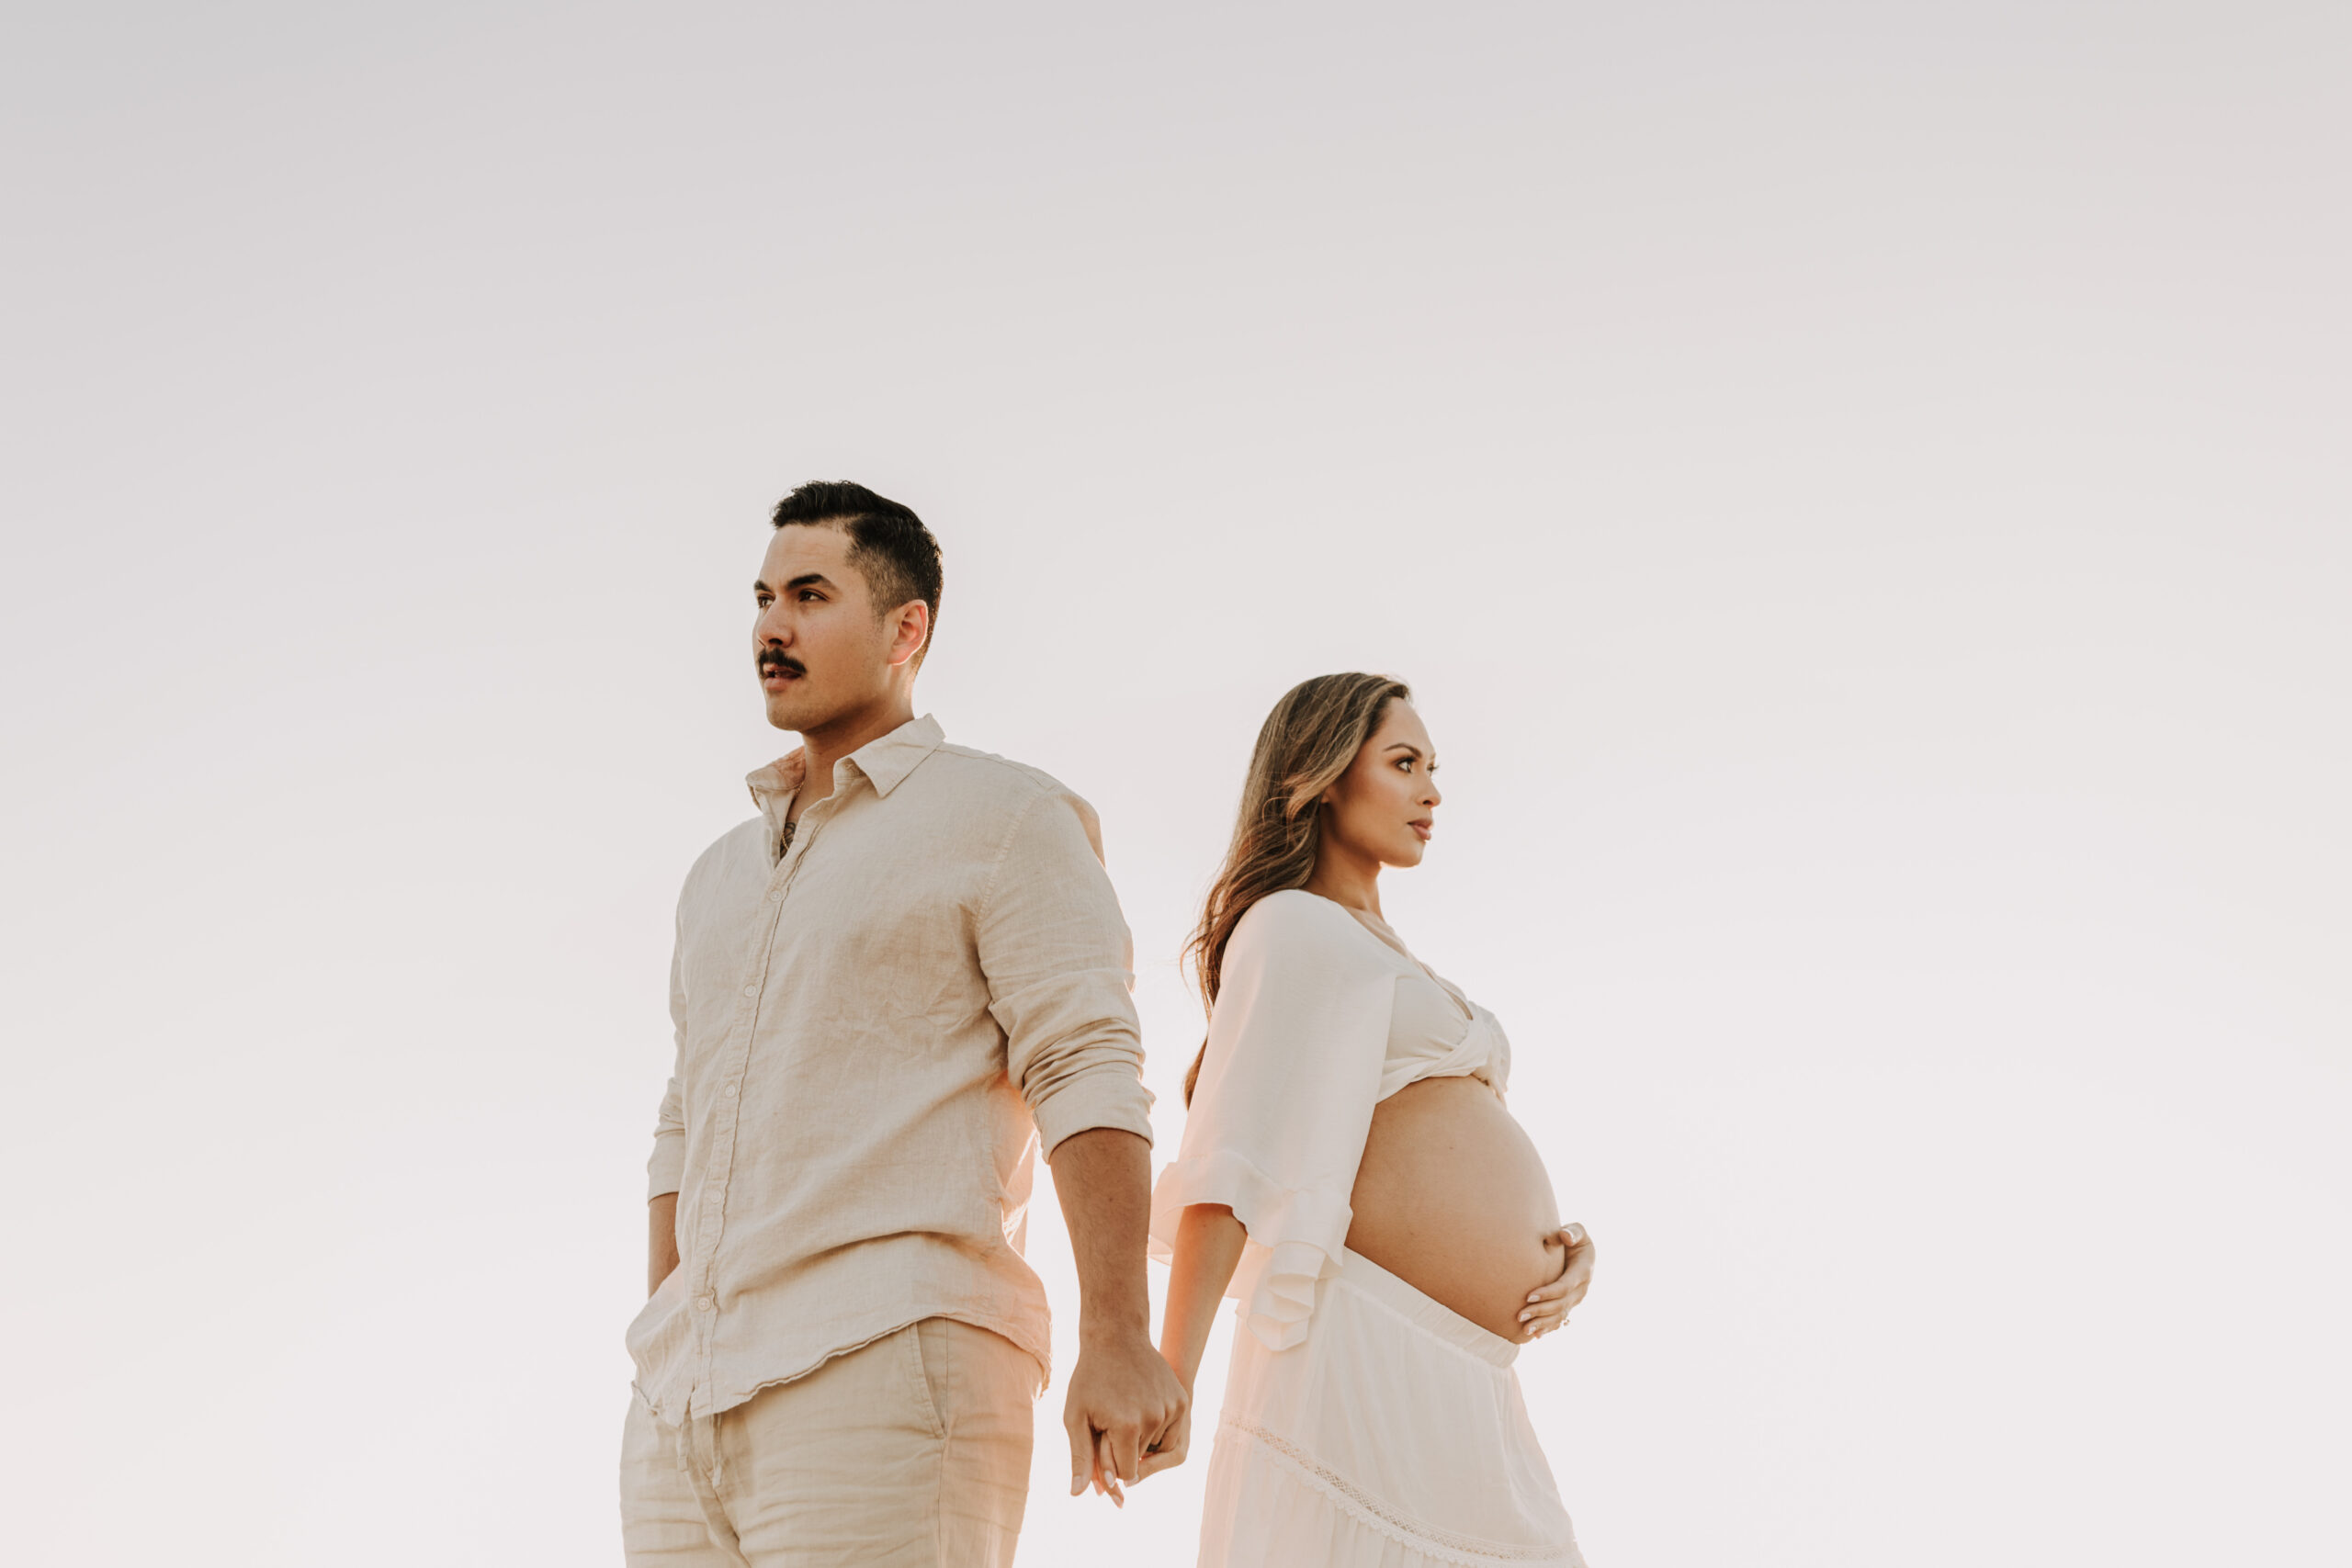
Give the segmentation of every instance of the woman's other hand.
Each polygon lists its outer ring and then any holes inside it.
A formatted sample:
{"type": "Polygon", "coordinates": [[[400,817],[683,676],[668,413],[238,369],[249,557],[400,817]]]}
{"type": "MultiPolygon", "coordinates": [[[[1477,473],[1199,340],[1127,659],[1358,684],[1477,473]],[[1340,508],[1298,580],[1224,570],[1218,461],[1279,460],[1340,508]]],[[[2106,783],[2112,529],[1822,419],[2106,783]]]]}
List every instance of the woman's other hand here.
{"type": "Polygon", "coordinates": [[[1552,1282],[1531,1293],[1520,1317],[1522,1343],[1532,1341],[1566,1324],[1568,1313],[1584,1299],[1589,1288],[1594,1264],[1594,1247],[1582,1224],[1571,1223],[1546,1239],[1546,1246],[1562,1245],[1566,1254],[1561,1272],[1552,1282]]]}

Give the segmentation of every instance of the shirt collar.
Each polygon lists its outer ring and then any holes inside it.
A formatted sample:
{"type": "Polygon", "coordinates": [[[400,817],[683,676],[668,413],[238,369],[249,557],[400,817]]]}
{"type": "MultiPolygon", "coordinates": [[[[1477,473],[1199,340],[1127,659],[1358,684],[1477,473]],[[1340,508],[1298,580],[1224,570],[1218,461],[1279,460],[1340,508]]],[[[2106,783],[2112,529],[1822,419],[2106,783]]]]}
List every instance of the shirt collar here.
{"type": "MultiPolygon", "coordinates": [[[[886,797],[944,741],[944,730],[932,716],[925,714],[865,744],[842,761],[853,765],[869,780],[878,795],[886,797]]],[[[745,781],[755,803],[779,835],[792,798],[805,783],[806,750],[797,750],[749,773],[745,781]]],[[[836,786],[841,783],[837,767],[836,786]]]]}

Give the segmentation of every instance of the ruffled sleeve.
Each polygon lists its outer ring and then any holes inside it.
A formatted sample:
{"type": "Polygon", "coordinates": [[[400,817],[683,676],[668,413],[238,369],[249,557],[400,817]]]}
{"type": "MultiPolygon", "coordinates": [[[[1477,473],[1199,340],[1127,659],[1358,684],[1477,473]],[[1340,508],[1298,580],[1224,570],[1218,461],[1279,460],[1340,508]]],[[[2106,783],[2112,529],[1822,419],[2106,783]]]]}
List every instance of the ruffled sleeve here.
{"type": "Polygon", "coordinates": [[[1319,1278],[1337,1271],[1351,1218],[1350,1200],[1381,1081],[1396,978],[1381,948],[1340,907],[1302,890],[1272,894],[1247,911],[1227,945],[1204,1057],[1178,1157],[1161,1173],[1154,1191],[1151,1255],[1169,1259],[1183,1210],[1197,1203],[1227,1205],[1248,1230],[1248,1246],[1227,1293],[1241,1299],[1246,1326],[1271,1348],[1284,1349],[1305,1339],[1319,1278]]]}

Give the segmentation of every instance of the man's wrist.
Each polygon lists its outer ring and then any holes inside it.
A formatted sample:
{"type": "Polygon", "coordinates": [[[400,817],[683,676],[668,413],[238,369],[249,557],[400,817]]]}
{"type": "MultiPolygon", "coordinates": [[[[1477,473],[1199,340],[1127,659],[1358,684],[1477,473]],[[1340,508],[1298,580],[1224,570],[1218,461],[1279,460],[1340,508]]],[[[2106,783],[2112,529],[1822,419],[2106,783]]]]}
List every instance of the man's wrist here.
{"type": "Polygon", "coordinates": [[[1079,1338],[1082,1348],[1091,1345],[1117,1345],[1137,1340],[1150,1346],[1148,1306],[1148,1302],[1133,1309],[1107,1309],[1090,1312],[1081,1310],[1079,1338]]]}

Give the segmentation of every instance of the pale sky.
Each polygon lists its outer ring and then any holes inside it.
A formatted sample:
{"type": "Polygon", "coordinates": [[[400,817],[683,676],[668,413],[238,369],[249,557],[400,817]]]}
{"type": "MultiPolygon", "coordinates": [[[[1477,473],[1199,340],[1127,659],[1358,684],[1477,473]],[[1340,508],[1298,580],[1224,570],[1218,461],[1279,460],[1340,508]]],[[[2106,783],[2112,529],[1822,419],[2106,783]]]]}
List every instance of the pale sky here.
{"type": "MultiPolygon", "coordinates": [[[[745,653],[766,507],[803,479],[854,478],[918,508],[944,542],[948,589],[918,701],[956,739],[1044,766],[1094,801],[1132,928],[1163,1162],[1201,1016],[1175,971],[1266,707],[1306,675],[1363,667],[1414,682],[1448,788],[1429,863],[1387,880],[1391,923],[1510,1029],[1515,1111],[1600,1255],[1590,1301],[1520,1363],[1531,1408],[1593,1568],[2183,1568],[2341,1559],[2352,1020],[2352,510],[2348,14],[2341,6],[2044,2],[1961,6],[62,6],[14,20],[0,65],[7,190],[5,876],[1,1169],[18,1196],[0,1496],[11,1563],[328,1568],[619,1562],[614,1473],[643,1266],[642,1168],[669,1056],[666,953],[676,886],[698,849],[750,812],[741,775],[793,743],[765,727],[745,653]]],[[[1112,1508],[1067,1498],[1058,1419],[1077,1313],[1066,1240],[1042,1182],[1029,1247],[1058,1316],[1022,1562],[1189,1565],[1206,1453],[1112,1508]]],[[[1230,1327],[1219,1328],[1198,1394],[1214,1412],[1230,1327]]]]}

